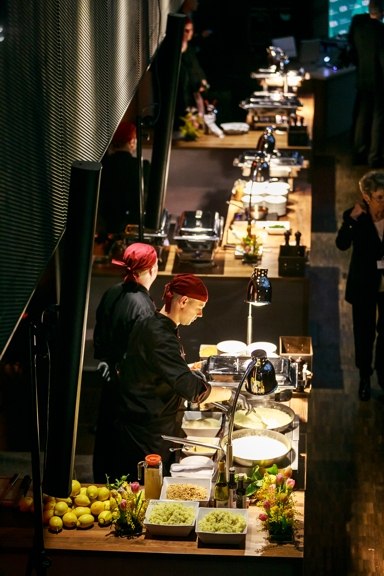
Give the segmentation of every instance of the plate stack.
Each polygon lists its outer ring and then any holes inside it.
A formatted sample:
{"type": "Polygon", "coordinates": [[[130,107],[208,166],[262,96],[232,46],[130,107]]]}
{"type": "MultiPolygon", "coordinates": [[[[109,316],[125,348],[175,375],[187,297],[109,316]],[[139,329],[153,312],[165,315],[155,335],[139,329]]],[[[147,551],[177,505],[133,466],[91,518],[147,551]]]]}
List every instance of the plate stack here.
{"type": "Polygon", "coordinates": [[[287,197],[281,195],[275,196],[269,195],[264,198],[264,204],[270,213],[275,213],[279,216],[284,216],[286,213],[287,197]]]}

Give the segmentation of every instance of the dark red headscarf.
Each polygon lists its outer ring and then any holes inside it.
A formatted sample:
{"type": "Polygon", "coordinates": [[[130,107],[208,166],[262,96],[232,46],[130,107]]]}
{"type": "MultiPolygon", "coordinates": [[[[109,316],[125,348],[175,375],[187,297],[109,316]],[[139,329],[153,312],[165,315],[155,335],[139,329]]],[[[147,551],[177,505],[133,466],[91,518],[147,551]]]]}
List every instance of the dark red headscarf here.
{"type": "Polygon", "coordinates": [[[157,253],[154,247],[150,245],[142,243],[134,243],[126,248],[123,258],[124,261],[112,260],[112,264],[120,266],[125,266],[127,270],[127,274],[123,282],[137,281],[138,274],[134,271],[147,270],[156,264],[158,258],[157,253]]]}
{"type": "Polygon", "coordinates": [[[118,127],[112,139],[112,144],[117,147],[123,146],[133,139],[135,139],[137,134],[137,130],[135,125],[127,121],[122,120],[118,127]]]}
{"type": "Polygon", "coordinates": [[[168,314],[171,309],[171,303],[174,293],[196,299],[204,302],[208,302],[208,291],[204,283],[195,275],[185,273],[187,274],[181,274],[175,275],[171,282],[165,285],[164,291],[162,299],[165,300],[165,310],[168,314]]]}

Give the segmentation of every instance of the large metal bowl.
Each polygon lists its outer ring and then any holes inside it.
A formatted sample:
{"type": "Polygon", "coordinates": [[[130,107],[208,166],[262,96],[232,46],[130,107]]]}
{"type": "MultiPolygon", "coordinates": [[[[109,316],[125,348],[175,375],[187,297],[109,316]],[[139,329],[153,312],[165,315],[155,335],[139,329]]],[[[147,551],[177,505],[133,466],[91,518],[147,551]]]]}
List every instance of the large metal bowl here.
{"type": "MultiPolygon", "coordinates": [[[[232,436],[233,456],[234,461],[240,465],[246,467],[253,467],[258,464],[261,467],[269,467],[283,459],[290,451],[292,447],[289,439],[279,432],[267,429],[261,430],[244,429],[235,431],[232,436]],[[236,440],[245,437],[250,437],[248,436],[257,437],[267,437],[278,441],[283,444],[285,448],[284,453],[277,457],[272,457],[268,459],[259,460],[247,459],[236,456],[236,440]]],[[[221,441],[221,445],[224,451],[226,451],[227,437],[226,435],[221,441]]]]}
{"type": "MultiPolygon", "coordinates": [[[[290,417],[290,421],[286,424],[276,427],[267,429],[274,430],[280,432],[287,430],[292,423],[295,417],[295,413],[290,407],[275,401],[269,400],[264,400],[260,401],[251,402],[255,408],[269,408],[281,411],[288,415],[290,417]]],[[[254,428],[236,423],[236,419],[233,426],[237,429],[252,429],[257,430],[254,428]]]]}

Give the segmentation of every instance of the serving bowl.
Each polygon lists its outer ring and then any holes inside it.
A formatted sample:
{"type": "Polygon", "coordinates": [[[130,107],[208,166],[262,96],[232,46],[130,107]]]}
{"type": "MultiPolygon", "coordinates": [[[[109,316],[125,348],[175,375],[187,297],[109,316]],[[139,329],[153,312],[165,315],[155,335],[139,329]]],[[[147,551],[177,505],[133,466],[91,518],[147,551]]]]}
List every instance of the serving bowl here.
{"type": "Polygon", "coordinates": [[[218,412],[187,411],[184,414],[181,426],[187,436],[198,436],[206,438],[209,437],[216,437],[220,430],[222,422],[222,413],[218,412]],[[218,423],[215,426],[209,425],[204,426],[204,420],[206,420],[209,419],[208,423],[214,423],[213,420],[218,423]],[[202,421],[198,427],[194,427],[191,423],[197,420],[202,421]]]}
{"type": "MultiPolygon", "coordinates": [[[[187,446],[185,445],[182,450],[185,455],[191,457],[208,457],[213,456],[217,452],[213,449],[204,447],[194,446],[187,446]]],[[[218,437],[210,437],[188,436],[186,439],[194,440],[208,443],[209,444],[214,444],[218,446],[220,441],[218,437]]]]}
{"type": "Polygon", "coordinates": [[[179,484],[189,484],[201,487],[206,489],[206,498],[198,500],[195,500],[202,506],[207,506],[210,498],[212,483],[211,478],[198,478],[189,476],[189,477],[180,478],[174,477],[164,477],[163,480],[162,491],[161,489],[160,499],[168,502],[173,501],[192,502],[189,500],[175,500],[167,499],[167,489],[170,485],[179,484]]]}
{"type": "MultiPolygon", "coordinates": [[[[278,432],[282,432],[286,430],[292,423],[295,416],[295,412],[288,406],[284,404],[270,400],[263,400],[261,401],[252,402],[254,409],[263,408],[275,410],[284,413],[286,416],[287,422],[284,424],[276,425],[272,422],[267,428],[258,428],[252,425],[252,420],[248,418],[248,423],[246,419],[242,422],[236,419],[238,412],[235,413],[234,425],[236,429],[263,429],[274,430],[278,432]]],[[[261,411],[260,414],[264,420],[268,423],[268,418],[265,417],[261,411]]],[[[255,420],[256,425],[258,420],[255,420]]]]}
{"type": "MultiPolygon", "coordinates": [[[[232,435],[233,455],[234,461],[245,467],[253,467],[256,465],[267,468],[280,461],[289,453],[292,447],[290,440],[280,432],[266,429],[261,430],[243,429],[234,431],[232,435]],[[251,438],[254,440],[242,440],[251,438]]],[[[222,447],[226,452],[226,447],[228,436],[224,436],[221,442],[222,447]]]]}
{"type": "Polygon", "coordinates": [[[231,122],[229,123],[224,123],[220,125],[223,130],[225,134],[232,135],[245,134],[249,131],[250,127],[247,123],[239,122],[231,122]]]}
{"type": "Polygon", "coordinates": [[[200,503],[192,501],[186,502],[181,502],[182,505],[186,507],[192,507],[194,511],[194,518],[192,524],[174,524],[170,525],[162,524],[155,524],[150,522],[149,519],[154,508],[159,504],[169,504],[170,500],[150,500],[145,516],[144,523],[148,531],[150,531],[153,535],[172,536],[188,536],[194,527],[200,503]]]}
{"type": "Polygon", "coordinates": [[[203,543],[222,544],[239,544],[245,539],[248,527],[248,510],[244,509],[235,509],[225,508],[221,509],[223,511],[229,512],[231,514],[240,514],[245,518],[246,524],[244,531],[240,533],[222,532],[207,532],[199,529],[199,523],[205,516],[213,511],[221,511],[220,509],[204,508],[206,509],[200,508],[197,515],[196,524],[196,534],[203,543]]]}
{"type": "MultiPolygon", "coordinates": [[[[170,468],[171,477],[180,478],[212,478],[217,468],[216,464],[209,458],[205,456],[189,456],[184,458],[178,463],[173,463],[170,468]]],[[[219,439],[214,438],[219,442],[219,439]]]]}

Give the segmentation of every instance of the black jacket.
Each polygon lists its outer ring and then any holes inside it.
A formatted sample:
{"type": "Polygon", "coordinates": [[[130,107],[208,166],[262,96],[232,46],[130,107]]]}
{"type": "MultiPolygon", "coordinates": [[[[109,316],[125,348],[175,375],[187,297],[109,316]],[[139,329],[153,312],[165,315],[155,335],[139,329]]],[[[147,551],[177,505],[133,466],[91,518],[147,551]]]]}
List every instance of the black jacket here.
{"type": "Polygon", "coordinates": [[[135,282],[127,282],[118,284],[110,288],[103,296],[97,309],[96,316],[96,323],[94,331],[94,358],[101,360],[106,360],[113,371],[116,363],[121,361],[127,350],[128,342],[131,332],[136,321],[141,320],[155,313],[155,307],[146,288],[135,282]]]}
{"type": "Polygon", "coordinates": [[[380,284],[382,272],[377,267],[377,261],[382,259],[384,255],[384,243],[380,240],[377,230],[369,212],[365,214],[361,214],[357,220],[350,217],[353,207],[343,213],[343,222],[336,239],[336,244],[339,249],[343,251],[353,247],[347,281],[345,298],[349,303],[353,304],[356,300],[366,298],[376,298],[380,284]]]}
{"type": "Polygon", "coordinates": [[[134,470],[139,458],[141,461],[146,454],[155,453],[161,456],[164,464],[168,464],[172,456],[169,451],[170,443],[163,440],[160,435],[181,436],[181,421],[184,399],[194,402],[203,402],[210,394],[210,386],[206,383],[203,375],[197,371],[191,371],[182,356],[182,349],[178,335],[178,330],[174,322],[157,311],[154,315],[136,323],[128,343],[128,349],[121,367],[119,399],[117,403],[118,409],[118,418],[116,426],[120,444],[127,455],[125,459],[127,470],[134,470]]]}
{"type": "Polygon", "coordinates": [[[351,47],[351,58],[357,69],[357,74],[356,85],[358,90],[374,90],[383,85],[384,81],[384,24],[378,20],[370,17],[369,14],[358,14],[353,17],[348,36],[351,47]]]}

